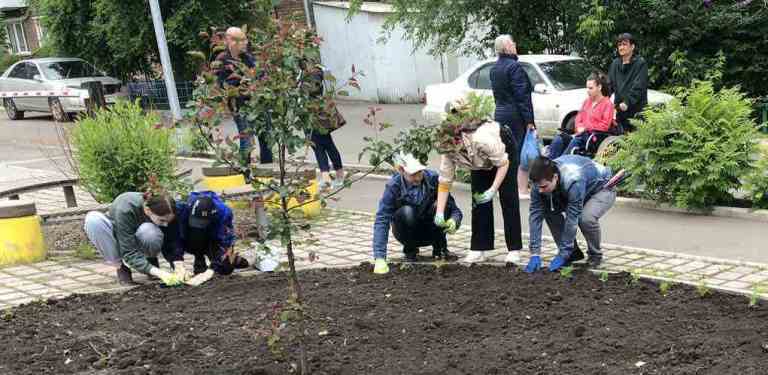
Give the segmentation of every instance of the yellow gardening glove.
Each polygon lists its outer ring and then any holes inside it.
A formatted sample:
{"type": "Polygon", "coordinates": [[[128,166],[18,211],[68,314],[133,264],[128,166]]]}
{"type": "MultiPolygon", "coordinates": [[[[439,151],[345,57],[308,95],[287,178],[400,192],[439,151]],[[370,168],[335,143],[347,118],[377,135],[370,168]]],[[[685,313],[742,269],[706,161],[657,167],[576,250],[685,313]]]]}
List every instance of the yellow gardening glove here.
{"type": "Polygon", "coordinates": [[[389,271],[389,267],[386,261],[386,259],[381,258],[377,258],[375,261],[374,270],[372,271],[376,274],[387,274],[389,271]]]}
{"type": "Polygon", "coordinates": [[[161,279],[163,283],[167,286],[177,286],[182,284],[182,280],[175,273],[171,273],[156,267],[152,267],[150,270],[150,274],[161,279]]]}
{"type": "Polygon", "coordinates": [[[457,228],[457,224],[455,220],[451,218],[451,219],[446,220],[443,229],[446,234],[452,234],[456,233],[457,228]]]}

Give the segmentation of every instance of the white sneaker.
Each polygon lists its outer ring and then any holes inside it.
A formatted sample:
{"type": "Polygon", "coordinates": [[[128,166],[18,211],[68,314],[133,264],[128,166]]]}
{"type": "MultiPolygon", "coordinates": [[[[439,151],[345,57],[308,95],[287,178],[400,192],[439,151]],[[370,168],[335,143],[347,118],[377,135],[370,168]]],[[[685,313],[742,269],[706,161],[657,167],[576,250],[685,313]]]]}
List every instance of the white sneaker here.
{"type": "Polygon", "coordinates": [[[505,259],[505,263],[509,264],[510,263],[514,264],[519,265],[521,261],[520,251],[509,251],[505,259]]]}
{"type": "Polygon", "coordinates": [[[469,251],[468,255],[463,258],[461,262],[468,263],[475,263],[484,262],[485,260],[485,251],[469,251]]]}

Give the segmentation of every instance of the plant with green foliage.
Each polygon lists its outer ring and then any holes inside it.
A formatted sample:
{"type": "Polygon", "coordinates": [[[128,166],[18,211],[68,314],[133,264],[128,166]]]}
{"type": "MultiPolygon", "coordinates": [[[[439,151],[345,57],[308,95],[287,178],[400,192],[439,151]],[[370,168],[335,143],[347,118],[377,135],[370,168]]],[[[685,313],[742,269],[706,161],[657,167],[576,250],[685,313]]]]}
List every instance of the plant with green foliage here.
{"type": "Polygon", "coordinates": [[[98,254],[96,249],[89,243],[80,243],[75,250],[75,257],[87,260],[91,260],[100,258],[99,254],[98,254]]]}
{"type": "Polygon", "coordinates": [[[93,118],[85,118],[77,122],[70,136],[70,141],[73,147],[73,156],[79,172],[82,186],[101,203],[110,202],[120,194],[127,191],[142,191],[147,187],[151,177],[155,177],[162,186],[175,190],[178,186],[178,181],[174,175],[176,163],[173,130],[161,127],[159,115],[152,113],[145,114],[137,102],[120,101],[110,108],[99,110],[93,118]]]}
{"type": "Polygon", "coordinates": [[[642,273],[642,269],[638,268],[634,268],[636,269],[632,269],[630,273],[630,277],[627,283],[630,286],[636,286],[639,282],[642,273]]]}
{"type": "Polygon", "coordinates": [[[711,290],[706,283],[704,277],[701,277],[698,282],[696,286],[696,291],[700,298],[704,298],[710,295],[711,295],[711,290]]]}
{"type": "Polygon", "coordinates": [[[599,280],[604,283],[605,283],[608,281],[609,277],[609,273],[606,271],[602,271],[599,277],[599,280]]]}
{"type": "Polygon", "coordinates": [[[490,96],[480,95],[473,92],[457,103],[452,103],[453,107],[444,120],[439,124],[435,135],[437,151],[441,154],[447,154],[461,151],[463,147],[462,139],[464,131],[473,131],[492,118],[495,107],[494,99],[490,96]]]}
{"type": "Polygon", "coordinates": [[[751,117],[751,104],[738,89],[732,88],[716,91],[710,82],[696,82],[682,99],[674,99],[663,108],[651,108],[644,112],[646,119],[635,122],[638,129],[625,137],[617,153],[608,162],[614,169],[624,168],[632,172],[625,188],[631,191],[641,191],[644,197],[688,209],[703,209],[718,204],[727,204],[733,200],[731,192],[741,187],[741,180],[751,173],[754,168],[751,158],[757,151],[757,129],[751,117]]]}
{"type": "Polygon", "coordinates": [[[671,281],[665,280],[659,284],[659,291],[662,296],[666,297],[668,294],[673,284],[671,281]]]}
{"type": "Polygon", "coordinates": [[[571,279],[573,276],[573,270],[574,270],[573,266],[567,266],[561,268],[559,274],[561,278],[567,279],[571,279]]]}
{"type": "Polygon", "coordinates": [[[757,283],[752,286],[748,306],[751,307],[757,307],[760,301],[761,295],[763,293],[764,289],[762,285],[758,283],[757,283]]]}
{"type": "Polygon", "coordinates": [[[745,179],[744,189],[748,192],[754,208],[768,209],[768,146],[762,145],[760,148],[759,156],[754,169],[745,179]]]}

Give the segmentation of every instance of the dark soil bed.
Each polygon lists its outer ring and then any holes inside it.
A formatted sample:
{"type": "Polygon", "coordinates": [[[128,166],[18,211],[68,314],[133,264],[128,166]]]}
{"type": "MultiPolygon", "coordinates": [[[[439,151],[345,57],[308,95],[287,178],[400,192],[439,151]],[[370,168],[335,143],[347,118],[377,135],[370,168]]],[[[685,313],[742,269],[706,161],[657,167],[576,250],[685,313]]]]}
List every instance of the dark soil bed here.
{"type": "MultiPolygon", "coordinates": [[[[656,285],[643,281],[628,288],[626,275],[612,275],[605,284],[589,273],[577,272],[571,281],[554,274],[527,275],[515,269],[487,266],[467,267],[451,265],[438,269],[427,265],[404,271],[395,269],[385,277],[373,275],[369,264],[350,269],[314,270],[301,273],[310,319],[307,325],[309,362],[315,374],[763,374],[768,373],[768,308],[747,308],[747,297],[716,293],[701,299],[693,288],[675,285],[667,297],[660,296],[656,285]]],[[[0,374],[288,374],[297,349],[288,334],[282,336],[283,355],[275,354],[266,343],[276,304],[285,300],[286,283],[282,275],[219,278],[197,289],[144,286],[124,293],[81,296],[22,306],[4,315],[0,325],[0,339],[5,347],[0,352],[0,374]]]]}

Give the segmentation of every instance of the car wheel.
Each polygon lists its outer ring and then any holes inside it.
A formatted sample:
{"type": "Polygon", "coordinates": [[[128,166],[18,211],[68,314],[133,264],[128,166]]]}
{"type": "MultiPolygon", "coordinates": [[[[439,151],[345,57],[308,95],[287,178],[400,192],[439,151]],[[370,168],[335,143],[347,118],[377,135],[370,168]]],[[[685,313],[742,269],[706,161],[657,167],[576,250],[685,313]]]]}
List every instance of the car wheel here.
{"type": "Polygon", "coordinates": [[[12,98],[6,98],[3,102],[4,107],[7,115],[10,120],[19,120],[24,118],[24,112],[18,110],[12,98]]]}
{"type": "Polygon", "coordinates": [[[569,117],[562,129],[564,130],[569,134],[573,134],[575,131],[575,121],[576,115],[573,115],[569,117]]]}
{"type": "Polygon", "coordinates": [[[598,162],[603,163],[610,159],[617,153],[620,146],[621,136],[609,136],[602,141],[599,146],[594,156],[594,160],[598,162]]]}
{"type": "Polygon", "coordinates": [[[53,116],[54,121],[59,122],[67,122],[71,121],[72,117],[69,113],[65,112],[63,106],[58,98],[49,98],[49,109],[53,116]]]}

